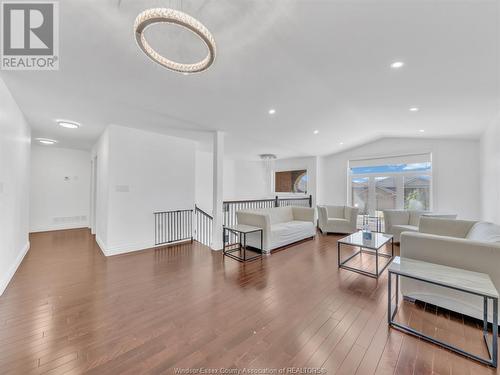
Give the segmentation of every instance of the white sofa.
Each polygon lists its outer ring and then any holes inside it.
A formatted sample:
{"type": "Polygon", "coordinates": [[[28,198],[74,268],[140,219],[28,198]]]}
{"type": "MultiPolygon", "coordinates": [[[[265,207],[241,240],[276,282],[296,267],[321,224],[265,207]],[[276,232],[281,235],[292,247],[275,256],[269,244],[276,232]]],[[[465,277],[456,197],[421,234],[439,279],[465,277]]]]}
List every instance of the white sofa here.
{"type": "MultiPolygon", "coordinates": [[[[284,207],[257,209],[238,211],[236,213],[238,223],[259,227],[263,229],[263,251],[269,253],[274,249],[308,238],[316,236],[316,229],[314,223],[315,212],[314,208],[298,207],[284,207]]],[[[260,236],[248,236],[247,243],[248,245],[260,248],[260,236]]]]}
{"type": "Polygon", "coordinates": [[[346,206],[337,206],[326,205],[322,206],[318,206],[318,225],[322,233],[335,233],[348,234],[356,232],[356,225],[359,209],[357,208],[346,206]]]}
{"type": "Polygon", "coordinates": [[[455,219],[457,215],[453,214],[439,214],[426,211],[404,210],[383,210],[385,233],[392,234],[396,243],[400,242],[401,233],[406,231],[415,232],[419,232],[419,221],[422,216],[440,218],[455,219]]]}
{"type": "MultiPolygon", "coordinates": [[[[456,220],[422,217],[420,221],[420,233],[404,232],[401,236],[401,256],[414,259],[488,274],[500,292],[500,226],[491,223],[460,220],[456,220]]],[[[401,292],[406,297],[434,304],[475,318],[482,319],[483,299],[479,297],[413,280],[401,278],[401,292]]],[[[491,300],[490,302],[489,322],[492,322],[491,300]]]]}

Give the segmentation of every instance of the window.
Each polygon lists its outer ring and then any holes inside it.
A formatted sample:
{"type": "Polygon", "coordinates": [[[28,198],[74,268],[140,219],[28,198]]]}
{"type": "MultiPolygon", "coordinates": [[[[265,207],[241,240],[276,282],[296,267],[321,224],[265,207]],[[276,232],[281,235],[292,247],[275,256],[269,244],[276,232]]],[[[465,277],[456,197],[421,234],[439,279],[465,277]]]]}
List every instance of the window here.
{"type": "Polygon", "coordinates": [[[307,183],[308,179],[306,170],[292,170],[290,171],[285,171],[275,172],[275,191],[278,193],[307,193],[307,183]]]}
{"type": "Polygon", "coordinates": [[[367,214],[368,204],[368,200],[369,178],[367,177],[353,177],[351,183],[351,187],[352,205],[359,208],[360,214],[367,214]]]}
{"type": "Polygon", "coordinates": [[[361,214],[367,214],[374,215],[378,211],[390,209],[431,210],[432,166],[430,153],[429,154],[414,155],[373,159],[349,161],[350,204],[359,208],[361,214]]]}
{"type": "Polygon", "coordinates": [[[429,175],[421,175],[417,176],[404,176],[404,208],[410,210],[430,210],[430,185],[431,179],[429,175]]]}

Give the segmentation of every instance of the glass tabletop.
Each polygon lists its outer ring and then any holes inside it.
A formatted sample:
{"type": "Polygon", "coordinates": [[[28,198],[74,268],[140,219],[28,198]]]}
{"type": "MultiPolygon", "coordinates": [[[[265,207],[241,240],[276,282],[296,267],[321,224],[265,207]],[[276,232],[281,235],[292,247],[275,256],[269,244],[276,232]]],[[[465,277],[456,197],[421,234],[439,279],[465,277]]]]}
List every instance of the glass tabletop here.
{"type": "Polygon", "coordinates": [[[377,250],[389,242],[390,242],[393,236],[389,234],[374,232],[364,233],[361,231],[359,231],[339,240],[338,242],[346,245],[357,246],[377,250]],[[370,237],[367,237],[369,233],[370,237]]]}

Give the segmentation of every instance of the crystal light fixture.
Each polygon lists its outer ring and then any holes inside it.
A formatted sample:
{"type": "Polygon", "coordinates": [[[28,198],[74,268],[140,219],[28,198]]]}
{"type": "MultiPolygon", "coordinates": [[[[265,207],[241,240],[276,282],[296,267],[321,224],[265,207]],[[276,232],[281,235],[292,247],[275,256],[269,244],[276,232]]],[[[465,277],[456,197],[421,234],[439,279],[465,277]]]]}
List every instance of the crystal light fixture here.
{"type": "Polygon", "coordinates": [[[171,70],[185,74],[201,72],[209,68],[214,63],[216,52],[216,47],[214,38],[207,28],[200,22],[186,13],[177,10],[166,8],[152,8],[144,11],[137,16],[134,25],[134,30],[137,43],[146,55],[159,64],[171,70]],[[171,60],[161,55],[153,49],[146,39],[144,33],[146,28],[156,23],[165,23],[176,24],[189,30],[198,36],[206,45],[208,49],[208,54],[203,60],[193,63],[179,63],[171,60]]]}

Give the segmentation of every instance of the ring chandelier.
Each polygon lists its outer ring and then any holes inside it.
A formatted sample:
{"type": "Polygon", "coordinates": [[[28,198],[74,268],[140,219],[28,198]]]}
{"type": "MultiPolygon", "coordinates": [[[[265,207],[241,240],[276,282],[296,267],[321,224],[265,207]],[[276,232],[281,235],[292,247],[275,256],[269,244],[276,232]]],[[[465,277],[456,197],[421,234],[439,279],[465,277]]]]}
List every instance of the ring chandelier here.
{"type": "Polygon", "coordinates": [[[137,16],[134,25],[134,30],[137,43],[146,55],[159,64],[173,71],[187,74],[192,73],[201,72],[208,69],[214,63],[216,52],[216,47],[214,38],[207,28],[200,22],[186,13],[176,10],[168,8],[152,8],[144,11],[137,16]],[[176,24],[189,30],[198,36],[206,45],[208,49],[208,54],[203,60],[193,63],[178,63],[163,56],[153,49],[146,39],[145,34],[146,27],[159,23],[165,23],[176,24]]]}

